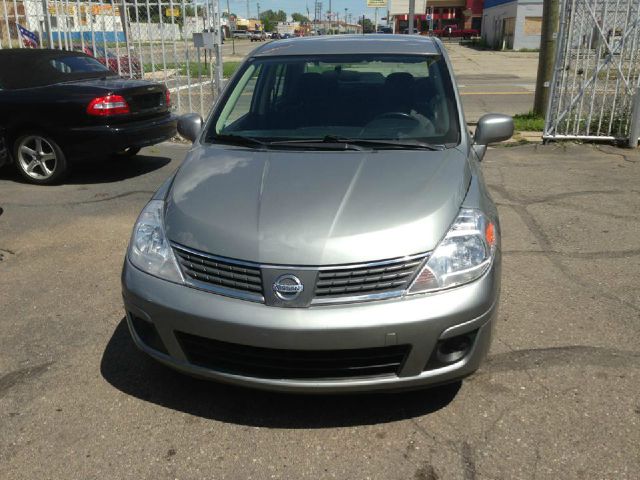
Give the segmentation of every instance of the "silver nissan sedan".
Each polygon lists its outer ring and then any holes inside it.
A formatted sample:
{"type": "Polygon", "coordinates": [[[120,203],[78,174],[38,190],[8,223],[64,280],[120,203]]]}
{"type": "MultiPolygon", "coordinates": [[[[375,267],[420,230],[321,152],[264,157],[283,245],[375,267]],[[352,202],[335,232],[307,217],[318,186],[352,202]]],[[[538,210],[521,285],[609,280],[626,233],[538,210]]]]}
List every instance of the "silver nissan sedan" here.
{"type": "Polygon", "coordinates": [[[497,212],[484,184],[479,165],[488,144],[510,138],[514,126],[510,117],[491,113],[480,120],[472,138],[468,132],[449,60],[440,40],[416,36],[370,35],[301,38],[268,43],[253,51],[228,84],[205,123],[194,113],[180,118],[179,133],[194,142],[179,170],[159,189],[140,214],[133,231],[122,274],[123,295],[129,329],[137,346],[158,361],[191,375],[259,388],[300,392],[341,392],[415,388],[458,380],[477,370],[487,353],[498,307],[500,284],[500,228],[497,212]]]}

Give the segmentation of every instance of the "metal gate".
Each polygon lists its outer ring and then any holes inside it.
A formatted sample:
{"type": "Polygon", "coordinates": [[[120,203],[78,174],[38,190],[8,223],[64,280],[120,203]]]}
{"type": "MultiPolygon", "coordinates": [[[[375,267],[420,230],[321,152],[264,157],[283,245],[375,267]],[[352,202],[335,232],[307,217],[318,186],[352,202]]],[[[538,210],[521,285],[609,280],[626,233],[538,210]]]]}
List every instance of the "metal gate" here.
{"type": "MultiPolygon", "coordinates": [[[[561,7],[556,59],[543,138],[550,139],[620,140],[630,141],[633,115],[640,115],[640,111],[634,112],[634,100],[640,86],[640,0],[564,0],[561,7]]],[[[639,135],[636,129],[635,144],[639,135]]]]}
{"type": "Polygon", "coordinates": [[[0,0],[0,48],[51,48],[82,51],[93,56],[112,70],[124,77],[147,79],[166,83],[172,95],[172,104],[178,113],[197,112],[204,116],[208,113],[222,84],[222,72],[221,39],[224,33],[220,25],[219,0],[114,0],[110,2],[102,0],[0,0]]]}

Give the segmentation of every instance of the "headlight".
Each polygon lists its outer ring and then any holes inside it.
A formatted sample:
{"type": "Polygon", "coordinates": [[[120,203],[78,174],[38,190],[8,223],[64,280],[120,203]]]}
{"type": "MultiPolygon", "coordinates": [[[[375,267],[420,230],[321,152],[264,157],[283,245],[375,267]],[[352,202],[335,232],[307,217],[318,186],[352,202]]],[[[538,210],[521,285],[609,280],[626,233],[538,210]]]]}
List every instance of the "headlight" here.
{"type": "Polygon", "coordinates": [[[183,283],[183,278],[174,255],[173,251],[166,238],[163,224],[164,202],[157,200],[152,200],[145,207],[140,214],[135,224],[130,243],[128,255],[132,264],[141,270],[155,276],[172,282],[183,283]]]}
{"type": "Polygon", "coordinates": [[[473,281],[485,273],[493,260],[498,243],[498,233],[496,225],[487,218],[480,210],[462,208],[447,234],[430,256],[426,264],[409,289],[408,293],[420,293],[444,289],[464,284],[473,281]]]}

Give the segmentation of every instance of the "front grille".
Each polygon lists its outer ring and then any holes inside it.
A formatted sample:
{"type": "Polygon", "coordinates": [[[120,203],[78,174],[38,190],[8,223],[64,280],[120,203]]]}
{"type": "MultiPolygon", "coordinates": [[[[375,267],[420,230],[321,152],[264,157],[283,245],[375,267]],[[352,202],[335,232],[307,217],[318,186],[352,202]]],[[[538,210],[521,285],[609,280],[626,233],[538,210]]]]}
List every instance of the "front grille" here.
{"type": "Polygon", "coordinates": [[[337,350],[303,350],[273,349],[249,346],[218,341],[181,332],[175,332],[178,340],[188,359],[192,364],[220,372],[258,378],[283,379],[321,379],[366,377],[397,374],[410,350],[410,346],[406,345],[359,349],[337,350]]]}
{"type": "Polygon", "coordinates": [[[174,245],[174,250],[185,276],[189,279],[209,285],[214,288],[219,287],[238,292],[244,292],[261,297],[262,293],[261,269],[228,259],[224,259],[194,252],[174,245]]]}
{"type": "Polygon", "coordinates": [[[424,257],[406,259],[375,266],[368,266],[349,269],[344,268],[320,270],[315,291],[316,297],[321,298],[348,296],[356,296],[403,290],[407,287],[414,276],[424,257]]]}

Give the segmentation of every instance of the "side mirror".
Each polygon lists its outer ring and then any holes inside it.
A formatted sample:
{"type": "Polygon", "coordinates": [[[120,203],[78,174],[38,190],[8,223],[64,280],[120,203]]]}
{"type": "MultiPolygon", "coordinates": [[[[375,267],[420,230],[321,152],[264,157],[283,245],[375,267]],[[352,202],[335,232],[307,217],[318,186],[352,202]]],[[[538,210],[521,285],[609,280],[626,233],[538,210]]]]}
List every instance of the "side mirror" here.
{"type": "Polygon", "coordinates": [[[189,113],[191,114],[186,114],[179,117],[177,125],[177,130],[180,135],[189,140],[193,142],[197,139],[200,134],[202,129],[203,121],[202,117],[198,114],[194,113],[189,113]]]}
{"type": "Polygon", "coordinates": [[[514,130],[514,123],[512,117],[507,115],[493,113],[484,115],[479,119],[474,136],[474,149],[481,160],[486,150],[487,145],[507,140],[512,137],[514,130]]]}

